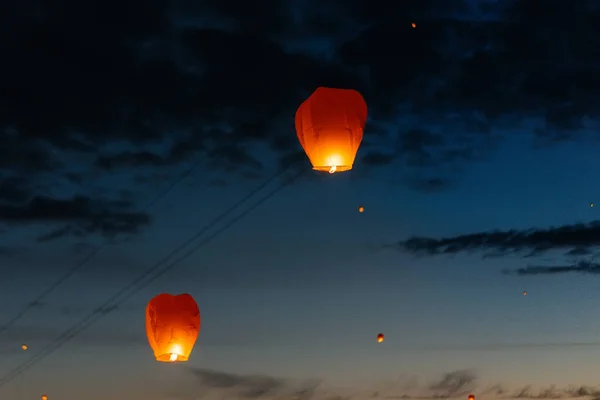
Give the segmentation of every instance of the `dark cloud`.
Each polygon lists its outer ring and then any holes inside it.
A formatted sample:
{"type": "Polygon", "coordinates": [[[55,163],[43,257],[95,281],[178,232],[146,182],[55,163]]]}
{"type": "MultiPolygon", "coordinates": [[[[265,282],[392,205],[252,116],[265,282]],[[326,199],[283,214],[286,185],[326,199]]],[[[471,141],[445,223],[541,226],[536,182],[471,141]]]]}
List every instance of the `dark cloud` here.
{"type": "Polygon", "coordinates": [[[534,389],[530,384],[514,391],[509,397],[513,399],[552,399],[575,398],[591,398],[595,399],[600,397],[600,391],[596,388],[592,386],[579,386],[567,388],[559,388],[553,385],[551,386],[538,389],[534,389]]]}
{"type": "Polygon", "coordinates": [[[311,380],[303,382],[296,382],[286,379],[263,375],[249,375],[194,368],[188,369],[198,380],[186,388],[179,387],[176,394],[184,398],[196,399],[198,395],[209,398],[219,396],[230,398],[275,399],[287,398],[299,400],[309,399],[326,400],[348,400],[358,398],[387,399],[412,399],[427,400],[457,398],[466,398],[469,393],[476,393],[476,398],[513,399],[547,399],[584,398],[595,399],[600,396],[598,389],[590,385],[559,387],[552,385],[536,388],[531,385],[515,388],[508,388],[499,384],[481,386],[477,384],[477,376],[466,370],[456,370],[445,373],[433,384],[419,385],[416,377],[379,382],[375,386],[368,389],[350,388],[346,390],[327,387],[326,382],[322,384],[319,380],[311,380]]]}
{"type": "Polygon", "coordinates": [[[235,394],[240,397],[245,398],[258,398],[270,393],[280,390],[286,386],[285,380],[277,378],[261,375],[255,375],[251,376],[234,374],[214,371],[205,369],[191,369],[191,372],[201,381],[202,385],[209,388],[226,389],[235,389],[235,394]]]}
{"type": "Polygon", "coordinates": [[[361,162],[365,163],[366,165],[375,166],[382,166],[386,165],[390,163],[395,159],[395,155],[391,153],[386,153],[374,150],[366,154],[361,158],[361,162]]]}
{"type": "MultiPolygon", "coordinates": [[[[187,368],[198,380],[197,382],[205,395],[212,396],[216,392],[229,398],[248,399],[271,398],[288,398],[296,400],[307,400],[322,396],[322,391],[319,391],[320,380],[312,379],[299,382],[295,382],[291,380],[265,375],[252,375],[240,374],[196,368],[187,368]]],[[[186,392],[186,394],[198,396],[198,388],[190,388],[186,392]]],[[[330,396],[326,396],[331,400],[330,396]]]]}
{"type": "Polygon", "coordinates": [[[508,274],[514,274],[522,276],[539,275],[555,275],[569,273],[592,274],[600,274],[600,264],[594,262],[584,261],[580,261],[574,264],[566,265],[542,266],[529,266],[512,270],[503,270],[503,273],[508,274]]]}
{"type": "Polygon", "coordinates": [[[24,250],[21,248],[16,247],[0,246],[0,256],[9,257],[18,254],[24,250]]]}
{"type": "Polygon", "coordinates": [[[527,255],[536,255],[551,250],[563,250],[569,253],[580,253],[600,245],[600,221],[593,221],[586,224],[577,224],[541,229],[498,231],[482,232],[445,238],[412,237],[405,241],[399,242],[397,246],[401,250],[416,254],[434,255],[439,254],[454,254],[462,252],[485,251],[491,251],[498,256],[499,255],[517,252],[527,252],[527,255]]]}
{"type": "MultiPolygon", "coordinates": [[[[49,196],[47,188],[63,181],[72,186],[70,193],[84,193],[84,182],[135,169],[134,183],[151,184],[157,173],[140,167],[151,167],[165,174],[169,167],[196,157],[205,157],[204,167],[242,177],[257,176],[273,156],[283,165],[303,157],[293,131],[293,112],[316,86],[351,87],[362,91],[369,105],[370,119],[359,161],[366,168],[399,163],[405,167],[393,180],[425,192],[451,189],[461,165],[481,159],[495,146],[489,135],[496,126],[514,126],[526,116],[540,122],[531,134],[552,142],[579,138],[587,123],[600,117],[600,84],[595,74],[600,56],[599,10],[591,0],[571,3],[549,0],[542,12],[525,1],[479,3],[436,0],[400,2],[392,6],[381,1],[328,2],[326,7],[313,0],[290,4],[270,0],[259,8],[238,0],[200,2],[155,0],[92,1],[85,4],[72,0],[42,5],[29,0],[0,10],[0,36],[3,73],[0,78],[0,201],[24,207],[37,196],[49,196]],[[272,154],[258,153],[256,144],[263,144],[272,154]],[[431,169],[443,167],[446,175],[433,174],[431,169]],[[563,21],[577,21],[576,29],[563,21]]],[[[112,222],[90,224],[84,231],[134,230],[134,222],[119,224],[112,222]]],[[[43,237],[47,240],[77,233],[79,228],[63,228],[43,237]]],[[[33,216],[18,221],[34,222],[33,216]]]]}
{"type": "Polygon", "coordinates": [[[69,234],[75,234],[80,237],[92,233],[99,233],[105,235],[113,235],[119,233],[136,233],[139,228],[149,223],[150,219],[149,215],[142,213],[129,211],[131,204],[126,202],[93,200],[88,197],[82,196],[61,200],[46,197],[36,196],[24,205],[0,205],[0,221],[10,224],[18,224],[40,222],[52,222],[63,226],[39,237],[39,240],[43,241],[52,239],[69,234]]]}
{"type": "Polygon", "coordinates": [[[418,175],[404,179],[403,183],[412,189],[419,192],[425,193],[429,193],[443,191],[448,189],[453,186],[453,182],[445,178],[438,178],[440,177],[433,178],[423,177],[418,175]]]}
{"type": "Polygon", "coordinates": [[[110,169],[118,167],[156,166],[166,165],[168,158],[164,158],[160,156],[146,151],[140,152],[134,152],[128,151],[111,156],[99,156],[96,161],[96,165],[105,169],[110,169]]]}
{"type": "Polygon", "coordinates": [[[440,380],[430,385],[429,389],[434,392],[436,397],[451,397],[465,395],[473,390],[477,378],[473,372],[466,370],[457,370],[444,374],[440,380]]]}

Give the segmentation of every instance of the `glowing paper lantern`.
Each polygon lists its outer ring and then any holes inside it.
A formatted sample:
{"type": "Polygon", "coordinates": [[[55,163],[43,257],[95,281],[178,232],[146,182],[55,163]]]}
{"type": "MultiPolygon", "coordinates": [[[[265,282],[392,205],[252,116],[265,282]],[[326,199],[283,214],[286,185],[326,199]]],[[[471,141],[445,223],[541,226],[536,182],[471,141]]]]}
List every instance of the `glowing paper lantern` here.
{"type": "Polygon", "coordinates": [[[41,400],[48,400],[48,396],[44,394],[44,395],[41,396],[41,400]]]}
{"type": "Polygon", "coordinates": [[[377,342],[380,343],[384,341],[384,335],[381,333],[380,332],[377,336],[377,342]]]}
{"type": "Polygon", "coordinates": [[[359,206],[358,210],[360,213],[364,212],[364,207],[363,206],[359,206]]]}
{"type": "Polygon", "coordinates": [[[314,169],[331,173],[345,171],[352,169],[357,152],[363,137],[363,133],[367,117],[367,106],[361,94],[354,90],[319,87],[299,107],[295,116],[295,125],[298,138],[314,169]]]}
{"type": "Polygon", "coordinates": [[[25,351],[29,348],[28,347],[26,344],[22,344],[21,348],[23,348],[21,349],[25,351]]]}
{"type": "Polygon", "coordinates": [[[146,331],[148,340],[157,361],[162,362],[183,362],[188,361],[200,330],[200,312],[198,306],[190,294],[173,295],[169,294],[160,294],[149,301],[146,311],[146,331]]]}
{"type": "Polygon", "coordinates": [[[475,396],[472,394],[471,394],[468,396],[468,400],[475,400],[475,396]]]}

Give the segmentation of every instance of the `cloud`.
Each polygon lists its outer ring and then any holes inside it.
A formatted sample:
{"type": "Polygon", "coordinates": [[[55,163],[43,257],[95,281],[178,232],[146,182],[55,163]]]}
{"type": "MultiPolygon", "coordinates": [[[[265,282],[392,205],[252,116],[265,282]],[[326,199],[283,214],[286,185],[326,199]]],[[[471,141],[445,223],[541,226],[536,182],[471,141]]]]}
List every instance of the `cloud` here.
{"type": "Polygon", "coordinates": [[[234,390],[236,395],[242,398],[258,398],[268,394],[272,394],[280,390],[286,386],[286,382],[282,379],[267,376],[253,375],[240,375],[215,371],[204,369],[191,369],[192,373],[200,380],[202,385],[210,388],[234,390]]]}
{"type": "Polygon", "coordinates": [[[571,265],[539,266],[527,266],[527,267],[510,270],[503,270],[503,274],[515,274],[520,276],[543,275],[554,275],[570,273],[589,274],[593,275],[600,274],[600,264],[594,262],[584,261],[580,261],[571,265]]]}
{"type": "Polygon", "coordinates": [[[514,391],[509,397],[513,399],[551,399],[574,398],[590,398],[595,399],[600,397],[600,391],[597,387],[582,385],[584,386],[578,386],[566,388],[558,388],[553,385],[544,388],[536,389],[529,385],[523,387],[514,391]]]}
{"type": "Polygon", "coordinates": [[[250,375],[195,368],[188,368],[192,375],[197,378],[197,382],[191,382],[188,388],[178,387],[176,398],[186,399],[224,396],[228,398],[277,399],[288,398],[292,399],[339,400],[362,399],[419,399],[423,400],[444,399],[465,399],[469,393],[474,393],[477,398],[512,399],[544,399],[587,398],[594,399],[600,396],[600,389],[591,385],[560,387],[552,385],[537,387],[526,385],[515,388],[509,388],[499,384],[491,384],[481,385],[477,383],[478,377],[472,372],[465,370],[457,370],[444,373],[432,383],[419,383],[416,377],[377,382],[372,386],[360,388],[333,388],[325,381],[318,380],[298,381],[264,375],[250,375]]]}
{"type": "Polygon", "coordinates": [[[1,246],[0,247],[0,256],[6,257],[10,257],[21,253],[25,251],[25,249],[21,247],[1,246]]]}
{"type": "Polygon", "coordinates": [[[5,177],[2,179],[0,179],[0,202],[8,203],[12,203],[26,201],[29,197],[30,193],[27,187],[27,180],[23,178],[11,177],[5,177]]]}
{"type": "Polygon", "coordinates": [[[586,254],[590,249],[600,245],[600,221],[593,221],[586,224],[577,224],[541,229],[516,230],[481,232],[444,238],[413,237],[398,243],[397,249],[415,254],[433,255],[440,254],[455,254],[463,252],[484,251],[493,251],[495,255],[500,255],[517,252],[527,252],[526,255],[536,255],[551,250],[564,250],[569,255],[586,254]]]}
{"type": "Polygon", "coordinates": [[[434,396],[440,398],[453,397],[467,394],[473,390],[476,382],[476,377],[473,372],[465,370],[457,370],[444,374],[442,378],[437,382],[434,383],[429,386],[430,391],[436,392],[434,396]]]}
{"type": "MultiPolygon", "coordinates": [[[[304,157],[294,136],[293,115],[298,105],[319,85],[355,88],[363,93],[369,105],[370,120],[359,158],[362,168],[376,169],[394,164],[392,181],[424,193],[451,189],[459,180],[461,167],[485,158],[497,145],[495,130],[507,126],[519,128],[524,120],[532,121],[527,132],[546,143],[583,139],[600,124],[599,84],[596,74],[600,34],[596,28],[599,12],[593,0],[572,3],[550,0],[543,12],[525,2],[449,2],[440,0],[412,1],[383,7],[381,2],[329,2],[326,8],[314,0],[291,3],[269,1],[259,9],[239,0],[201,2],[152,0],[125,0],[114,14],[113,2],[94,0],[85,9],[77,0],[68,0],[59,8],[49,5],[33,7],[26,1],[0,12],[3,69],[0,123],[0,201],[22,214],[37,197],[65,201],[64,192],[98,202],[97,192],[107,201],[118,201],[120,190],[133,188],[137,199],[148,197],[146,192],[157,179],[176,175],[178,165],[198,159],[217,175],[232,174],[239,180],[263,175],[271,164],[283,165],[304,157]],[[578,30],[563,22],[577,21],[578,30]]],[[[41,238],[47,240],[86,233],[103,234],[113,231],[135,232],[146,223],[136,202],[127,214],[108,208],[104,211],[110,222],[99,223],[96,214],[66,224],[45,214],[32,214],[11,223],[56,223],[56,229],[41,238]]],[[[215,181],[230,182],[219,175],[215,181]]]]}
{"type": "Polygon", "coordinates": [[[0,205],[0,221],[10,224],[38,222],[42,221],[59,223],[63,226],[46,234],[39,236],[38,241],[47,241],[70,233],[79,236],[83,236],[90,233],[99,233],[103,235],[113,235],[119,233],[136,233],[140,227],[149,223],[150,219],[149,215],[142,213],[128,211],[132,204],[122,201],[107,201],[93,200],[88,197],[79,196],[64,200],[38,196],[33,198],[26,204],[21,206],[9,205],[0,205]]]}

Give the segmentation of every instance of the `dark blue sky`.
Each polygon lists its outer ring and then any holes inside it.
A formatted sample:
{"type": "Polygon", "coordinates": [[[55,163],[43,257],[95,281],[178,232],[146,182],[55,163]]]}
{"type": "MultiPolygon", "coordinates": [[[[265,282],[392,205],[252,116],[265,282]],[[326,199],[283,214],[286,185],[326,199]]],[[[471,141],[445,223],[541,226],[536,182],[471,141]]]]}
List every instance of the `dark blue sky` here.
{"type": "MultiPolygon", "coordinates": [[[[65,1],[48,5],[31,0],[0,6],[0,94],[0,271],[0,327],[29,305],[28,313],[0,333],[0,380],[33,357],[229,207],[296,159],[307,173],[169,272],[105,314],[99,321],[0,389],[1,396],[26,400],[47,393],[50,399],[167,399],[308,397],[465,397],[471,390],[483,398],[595,397],[600,324],[595,317],[600,295],[596,250],[600,242],[599,131],[600,125],[600,9],[594,1],[404,1],[397,4],[380,1],[264,1],[260,6],[237,0],[203,1],[65,1]],[[369,120],[353,171],[332,175],[312,172],[295,136],[294,114],[299,104],[318,86],[353,88],[362,92],[369,107],[369,120]],[[145,337],[144,308],[149,299],[160,292],[190,292],[198,302],[202,317],[201,334],[188,365],[156,364],[145,337]],[[30,303],[100,246],[104,247],[74,275],[34,305],[30,303]],[[375,343],[378,332],[386,333],[385,343],[375,343]]],[[[278,179],[254,199],[279,187],[278,179]]]]}

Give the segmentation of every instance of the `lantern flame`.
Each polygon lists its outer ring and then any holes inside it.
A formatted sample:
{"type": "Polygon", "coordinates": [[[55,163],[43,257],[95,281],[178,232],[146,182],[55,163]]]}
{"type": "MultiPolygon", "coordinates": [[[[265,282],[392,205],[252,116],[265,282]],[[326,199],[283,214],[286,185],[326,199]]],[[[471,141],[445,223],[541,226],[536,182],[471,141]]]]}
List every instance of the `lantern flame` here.
{"type": "Polygon", "coordinates": [[[334,154],[329,156],[328,156],[326,161],[326,165],[330,166],[330,168],[328,172],[331,174],[335,173],[338,169],[338,165],[343,165],[343,157],[342,157],[338,154],[334,154]]]}
{"type": "Polygon", "coordinates": [[[173,344],[170,349],[170,354],[169,361],[172,362],[176,362],[178,359],[179,355],[183,355],[183,351],[180,345],[176,344],[173,344]]]}

